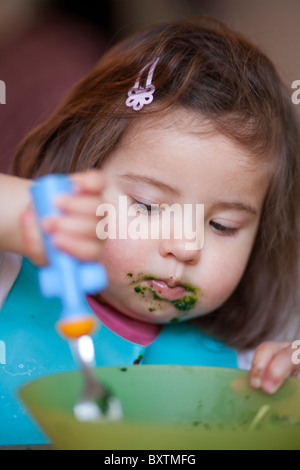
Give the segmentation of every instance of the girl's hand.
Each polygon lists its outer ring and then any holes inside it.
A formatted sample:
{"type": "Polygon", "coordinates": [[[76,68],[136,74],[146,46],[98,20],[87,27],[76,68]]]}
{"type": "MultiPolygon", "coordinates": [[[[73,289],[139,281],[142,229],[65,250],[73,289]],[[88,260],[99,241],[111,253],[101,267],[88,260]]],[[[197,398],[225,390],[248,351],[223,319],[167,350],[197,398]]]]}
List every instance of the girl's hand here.
{"type": "Polygon", "coordinates": [[[296,341],[292,342],[263,342],[257,349],[254,356],[250,373],[250,383],[252,387],[257,389],[261,388],[265,392],[269,394],[276,392],[286,379],[291,376],[300,377],[300,353],[297,349],[300,345],[300,341],[296,341]]]}
{"type": "MultiPolygon", "coordinates": [[[[91,170],[86,172],[73,174],[71,175],[75,188],[75,193],[71,195],[60,196],[56,199],[55,204],[62,212],[62,216],[48,217],[43,219],[41,223],[43,230],[51,234],[53,242],[58,248],[83,261],[99,261],[103,248],[103,243],[97,238],[96,231],[97,221],[96,210],[101,202],[101,195],[105,186],[103,173],[99,170],[91,170]]],[[[22,214],[20,222],[23,244],[25,255],[32,259],[33,262],[39,265],[47,264],[47,260],[43,245],[41,233],[35,216],[34,211],[31,207],[22,214]]]]}

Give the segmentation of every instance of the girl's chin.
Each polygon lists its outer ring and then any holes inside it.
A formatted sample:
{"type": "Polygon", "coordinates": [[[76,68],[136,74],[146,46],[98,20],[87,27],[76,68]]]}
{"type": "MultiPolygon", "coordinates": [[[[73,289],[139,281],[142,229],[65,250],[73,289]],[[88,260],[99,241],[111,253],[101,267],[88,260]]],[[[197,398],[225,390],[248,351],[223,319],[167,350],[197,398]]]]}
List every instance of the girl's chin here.
{"type": "Polygon", "coordinates": [[[178,311],[174,312],[161,312],[157,309],[156,311],[155,307],[150,307],[152,311],[146,312],[142,312],[139,310],[138,312],[132,311],[128,311],[123,313],[131,318],[142,322],[156,324],[160,324],[160,325],[179,322],[184,321],[190,318],[190,314],[187,312],[182,312],[178,311]]]}
{"type": "Polygon", "coordinates": [[[147,323],[160,324],[162,324],[169,323],[172,317],[173,316],[169,316],[161,315],[163,316],[155,315],[154,315],[148,312],[142,313],[144,312],[138,311],[140,312],[130,311],[125,311],[127,312],[123,312],[126,316],[135,320],[147,323]]]}
{"type": "Polygon", "coordinates": [[[176,308],[168,302],[160,302],[158,306],[154,301],[147,305],[134,302],[128,302],[126,306],[126,301],[122,302],[113,297],[107,298],[102,293],[102,297],[98,296],[97,299],[100,303],[110,305],[122,314],[132,319],[146,323],[157,324],[162,324],[174,323],[188,320],[198,315],[190,308],[191,299],[186,300],[179,305],[181,310],[176,308]]]}

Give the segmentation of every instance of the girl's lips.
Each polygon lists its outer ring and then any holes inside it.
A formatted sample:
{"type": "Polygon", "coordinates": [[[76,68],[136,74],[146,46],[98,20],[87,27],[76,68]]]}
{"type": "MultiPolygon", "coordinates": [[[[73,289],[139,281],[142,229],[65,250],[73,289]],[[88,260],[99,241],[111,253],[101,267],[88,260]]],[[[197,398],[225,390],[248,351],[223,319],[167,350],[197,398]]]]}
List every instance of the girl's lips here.
{"type": "Polygon", "coordinates": [[[161,280],[147,280],[146,282],[148,286],[152,289],[157,293],[159,297],[167,299],[174,300],[180,298],[185,295],[186,291],[185,287],[183,287],[180,283],[179,285],[177,281],[173,287],[168,286],[165,281],[161,280]]]}

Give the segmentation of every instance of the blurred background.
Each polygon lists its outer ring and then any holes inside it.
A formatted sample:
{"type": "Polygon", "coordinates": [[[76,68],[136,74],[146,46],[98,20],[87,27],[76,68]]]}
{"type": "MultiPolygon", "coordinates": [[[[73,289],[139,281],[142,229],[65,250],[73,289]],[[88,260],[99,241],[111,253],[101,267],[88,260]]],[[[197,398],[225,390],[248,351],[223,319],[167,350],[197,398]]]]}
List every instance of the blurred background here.
{"type": "Polygon", "coordinates": [[[300,41],[300,0],[223,0],[16,0],[0,0],[0,79],[6,83],[6,104],[0,104],[0,172],[8,171],[11,158],[18,144],[29,130],[45,119],[55,108],[74,84],[89,72],[107,48],[130,33],[145,25],[162,21],[205,14],[211,15],[223,21],[233,28],[244,33],[250,40],[258,45],[273,61],[278,69],[283,80],[290,89],[293,80],[300,80],[300,58],[298,52],[300,41]]]}

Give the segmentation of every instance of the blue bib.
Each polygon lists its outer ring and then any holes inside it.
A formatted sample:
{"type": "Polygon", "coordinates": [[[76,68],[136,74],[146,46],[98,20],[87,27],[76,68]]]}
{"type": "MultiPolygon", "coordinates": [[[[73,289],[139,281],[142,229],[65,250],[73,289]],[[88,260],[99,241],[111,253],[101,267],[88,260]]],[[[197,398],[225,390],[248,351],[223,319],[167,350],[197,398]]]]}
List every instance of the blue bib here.
{"type": "MultiPolygon", "coordinates": [[[[60,337],[55,329],[55,324],[59,317],[61,309],[60,300],[44,298],[39,290],[37,269],[28,260],[24,258],[20,272],[0,312],[0,445],[33,444],[43,444],[48,442],[32,420],[17,396],[18,389],[27,382],[46,375],[77,369],[73,359],[67,342],[60,337]]],[[[135,363],[146,364],[175,364],[237,367],[237,357],[235,352],[223,344],[203,334],[192,325],[186,322],[182,323],[166,325],[154,342],[147,347],[133,343],[121,337],[102,324],[93,337],[95,346],[97,366],[116,366],[131,365],[135,363]]]]}

